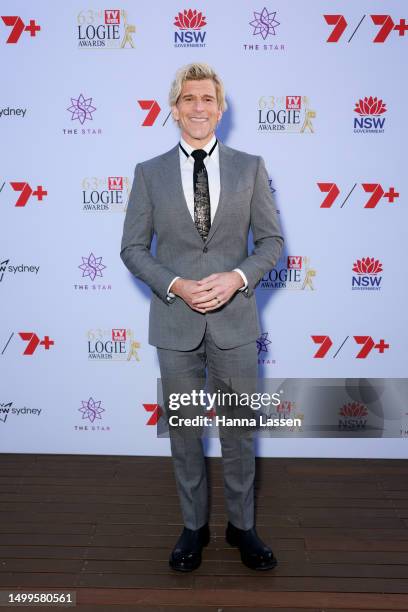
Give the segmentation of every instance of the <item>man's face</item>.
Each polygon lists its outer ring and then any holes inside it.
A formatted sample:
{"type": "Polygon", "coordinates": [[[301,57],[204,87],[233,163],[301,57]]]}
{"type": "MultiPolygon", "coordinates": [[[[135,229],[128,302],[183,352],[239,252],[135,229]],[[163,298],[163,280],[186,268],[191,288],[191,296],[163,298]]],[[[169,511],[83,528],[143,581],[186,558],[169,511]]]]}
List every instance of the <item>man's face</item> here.
{"type": "Polygon", "coordinates": [[[184,82],[180,96],[176,105],[172,107],[173,118],[178,121],[182,136],[186,142],[192,146],[198,147],[202,147],[210,141],[214,133],[216,126],[222,115],[222,111],[218,107],[215,84],[212,79],[205,79],[203,80],[189,80],[184,82]]]}

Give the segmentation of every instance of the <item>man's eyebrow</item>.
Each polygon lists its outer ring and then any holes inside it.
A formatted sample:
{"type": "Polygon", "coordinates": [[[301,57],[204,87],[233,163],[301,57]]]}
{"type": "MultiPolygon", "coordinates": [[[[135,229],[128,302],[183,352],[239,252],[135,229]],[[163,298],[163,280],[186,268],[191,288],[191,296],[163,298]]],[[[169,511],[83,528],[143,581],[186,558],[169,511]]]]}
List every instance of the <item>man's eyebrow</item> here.
{"type": "MultiPolygon", "coordinates": [[[[188,93],[186,93],[181,96],[182,98],[191,97],[195,96],[197,94],[188,93]]],[[[202,97],[206,97],[210,98],[215,99],[215,96],[213,94],[209,94],[210,93],[206,94],[202,94],[201,98],[202,97]]]]}

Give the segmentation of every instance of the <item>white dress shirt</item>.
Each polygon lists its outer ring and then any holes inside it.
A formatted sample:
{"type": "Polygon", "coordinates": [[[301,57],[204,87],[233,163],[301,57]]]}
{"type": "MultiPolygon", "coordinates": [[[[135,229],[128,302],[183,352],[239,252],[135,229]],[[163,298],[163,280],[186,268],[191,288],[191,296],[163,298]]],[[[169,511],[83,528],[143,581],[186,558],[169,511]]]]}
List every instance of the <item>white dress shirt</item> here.
{"type": "MultiPolygon", "coordinates": [[[[204,160],[208,177],[210,200],[211,223],[212,223],[218,206],[220,194],[220,177],[219,154],[219,148],[217,144],[210,157],[208,154],[216,142],[215,134],[212,139],[202,148],[208,153],[204,160]]],[[[188,154],[188,158],[179,146],[179,155],[182,184],[184,194],[189,212],[194,222],[194,180],[193,176],[194,164],[194,159],[191,154],[194,149],[182,137],[180,140],[181,145],[188,154]]],[[[244,291],[248,285],[246,277],[240,269],[238,268],[232,270],[239,273],[245,285],[238,290],[244,291]]],[[[173,283],[181,277],[177,276],[171,281],[167,292],[170,297],[174,297],[170,290],[173,283]]]]}

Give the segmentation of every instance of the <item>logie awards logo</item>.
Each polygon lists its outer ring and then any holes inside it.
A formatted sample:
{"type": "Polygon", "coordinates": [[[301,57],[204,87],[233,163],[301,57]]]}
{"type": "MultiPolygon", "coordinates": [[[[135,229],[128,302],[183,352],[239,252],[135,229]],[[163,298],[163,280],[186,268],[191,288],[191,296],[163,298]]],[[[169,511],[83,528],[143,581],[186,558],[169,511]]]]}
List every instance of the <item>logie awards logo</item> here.
{"type": "Polygon", "coordinates": [[[77,30],[78,48],[83,49],[116,49],[135,48],[133,38],[137,28],[132,24],[128,23],[128,18],[127,11],[120,9],[108,9],[106,10],[91,9],[80,11],[77,17],[77,30]]]}
{"type": "Polygon", "coordinates": [[[316,118],[316,111],[311,108],[308,96],[294,95],[276,96],[272,95],[270,96],[261,96],[258,103],[258,131],[268,133],[297,133],[301,134],[308,133],[314,133],[314,128],[312,120],[316,118]]]}

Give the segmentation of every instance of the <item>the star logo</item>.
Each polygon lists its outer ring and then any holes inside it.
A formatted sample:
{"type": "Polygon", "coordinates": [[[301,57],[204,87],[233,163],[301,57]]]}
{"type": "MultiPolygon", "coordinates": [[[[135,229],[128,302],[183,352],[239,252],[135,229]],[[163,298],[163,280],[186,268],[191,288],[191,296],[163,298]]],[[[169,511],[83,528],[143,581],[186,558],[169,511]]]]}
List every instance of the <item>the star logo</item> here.
{"type": "Polygon", "coordinates": [[[280,24],[275,18],[277,12],[270,12],[264,7],[261,12],[254,12],[255,19],[249,23],[254,28],[253,35],[261,35],[264,40],[266,39],[268,35],[276,35],[275,28],[280,24]]]}
{"type": "Polygon", "coordinates": [[[92,98],[85,99],[82,93],[77,99],[71,98],[72,105],[66,109],[72,113],[71,121],[79,120],[82,125],[86,120],[93,120],[92,114],[96,109],[96,107],[92,106],[92,98]]]}
{"type": "Polygon", "coordinates": [[[79,267],[83,272],[81,277],[89,277],[93,282],[97,276],[103,277],[102,270],[107,267],[101,263],[102,257],[95,257],[92,252],[88,257],[82,257],[83,262],[79,267]]]}
{"type": "Polygon", "coordinates": [[[78,410],[83,413],[82,419],[89,419],[93,423],[95,419],[101,419],[101,413],[105,411],[105,409],[101,408],[101,401],[96,401],[91,397],[86,401],[81,401],[82,407],[78,410]]]}
{"type": "Polygon", "coordinates": [[[258,353],[258,355],[262,352],[268,352],[268,345],[272,344],[272,343],[268,338],[268,333],[270,332],[265,332],[261,334],[261,335],[256,341],[258,353]]]}

